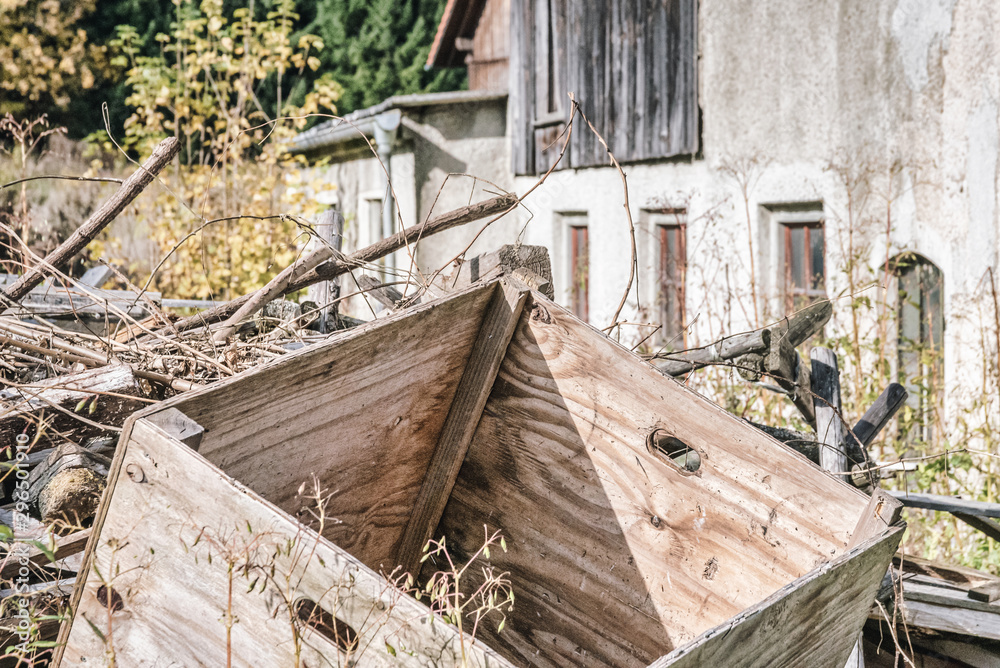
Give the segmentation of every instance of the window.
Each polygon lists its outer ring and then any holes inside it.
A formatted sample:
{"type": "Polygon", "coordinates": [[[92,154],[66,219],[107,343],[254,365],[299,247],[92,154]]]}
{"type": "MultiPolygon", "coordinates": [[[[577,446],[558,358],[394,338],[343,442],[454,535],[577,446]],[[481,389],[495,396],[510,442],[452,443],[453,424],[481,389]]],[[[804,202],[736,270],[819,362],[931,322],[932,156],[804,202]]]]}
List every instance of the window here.
{"type": "MultiPolygon", "coordinates": [[[[510,38],[512,153],[515,174],[545,173],[560,153],[570,106],[567,93],[572,91],[581,108],[622,163],[694,154],[698,148],[697,53],[697,0],[668,0],[584,2],[577,0],[511,0],[510,38]]],[[[558,167],[573,168],[608,165],[607,151],[593,132],[573,131],[571,143],[558,167]]]]}
{"type": "Polygon", "coordinates": [[[944,352],[943,347],[944,316],[943,311],[943,274],[933,263],[913,253],[907,253],[896,258],[893,264],[897,285],[897,370],[899,381],[910,392],[906,403],[909,409],[903,417],[904,422],[909,422],[909,427],[903,429],[909,440],[922,440],[929,443],[934,436],[932,426],[938,417],[935,413],[942,398],[944,352]]]}
{"type": "Polygon", "coordinates": [[[825,246],[823,225],[821,221],[801,223],[782,223],[784,258],[784,276],[783,291],[786,313],[792,313],[825,296],[825,269],[824,264],[825,246]]]}
{"type": "Polygon", "coordinates": [[[652,315],[660,326],[656,339],[674,349],[685,348],[685,297],[687,261],[686,256],[686,210],[682,208],[667,208],[663,209],[642,209],[640,223],[644,236],[648,234],[649,243],[653,249],[652,256],[641,261],[654,272],[655,298],[655,309],[652,315]]]}
{"type": "Polygon", "coordinates": [[[589,238],[587,225],[574,225],[569,226],[570,238],[571,301],[571,308],[574,314],[586,323],[589,317],[589,238]]]}

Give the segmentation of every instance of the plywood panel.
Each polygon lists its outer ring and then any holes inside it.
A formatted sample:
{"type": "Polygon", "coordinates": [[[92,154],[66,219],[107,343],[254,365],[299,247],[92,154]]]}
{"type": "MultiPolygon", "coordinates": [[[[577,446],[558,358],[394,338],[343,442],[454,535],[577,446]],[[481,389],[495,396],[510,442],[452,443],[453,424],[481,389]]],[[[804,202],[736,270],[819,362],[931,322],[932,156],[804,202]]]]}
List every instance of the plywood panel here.
{"type": "MultiPolygon", "coordinates": [[[[103,519],[94,560],[90,565],[61,665],[178,666],[404,666],[459,665],[462,652],[458,631],[438,620],[431,624],[428,609],[388,586],[384,580],[344,551],[299,526],[272,505],[241,487],[197,454],[144,420],[136,421],[120,459],[111,502],[103,519]],[[317,602],[358,634],[358,649],[348,652],[288,616],[289,604],[302,596],[317,602]]],[[[473,666],[511,667],[487,648],[465,640],[465,653],[473,666]]]]}
{"type": "Polygon", "coordinates": [[[337,522],[329,524],[323,534],[371,567],[391,571],[396,563],[390,563],[409,517],[473,343],[479,333],[484,307],[497,287],[479,287],[443,301],[411,309],[389,320],[379,321],[333,341],[299,353],[166,405],[176,408],[207,429],[198,451],[228,474],[303,522],[309,519],[296,492],[315,473],[331,495],[329,510],[337,522]]]}
{"type": "Polygon", "coordinates": [[[484,636],[510,658],[540,666],[645,665],[768,596],[844,550],[868,497],[819,470],[809,461],[668,378],[552,303],[538,301],[524,316],[512,342],[439,529],[459,552],[478,548],[484,523],[503,532],[511,549],[506,555],[493,555],[497,566],[510,571],[519,602],[502,636],[484,636]],[[646,434],[659,426],[701,453],[700,474],[686,477],[646,449],[646,434]]]}
{"type": "Polygon", "coordinates": [[[876,592],[903,534],[904,526],[895,526],[881,536],[869,540],[857,549],[784,588],[758,606],[706,634],[686,648],[655,662],[650,668],[698,668],[706,666],[728,666],[732,668],[771,668],[777,666],[808,666],[816,668],[842,668],[850,655],[876,592]]]}

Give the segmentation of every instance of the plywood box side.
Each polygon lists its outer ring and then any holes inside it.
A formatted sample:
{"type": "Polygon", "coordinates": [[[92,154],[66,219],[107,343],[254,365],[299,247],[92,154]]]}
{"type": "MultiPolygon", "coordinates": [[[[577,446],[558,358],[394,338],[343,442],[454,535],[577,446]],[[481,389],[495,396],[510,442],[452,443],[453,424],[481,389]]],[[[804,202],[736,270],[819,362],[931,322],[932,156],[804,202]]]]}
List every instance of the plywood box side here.
{"type": "Polygon", "coordinates": [[[302,521],[313,521],[297,494],[301,486],[311,489],[315,482],[328,498],[328,513],[337,521],[326,524],[324,535],[375,569],[393,570],[398,546],[411,514],[473,347],[478,339],[486,307],[500,288],[494,283],[419,307],[277,360],[257,371],[246,373],[169,404],[206,428],[198,452],[235,479],[302,521]]]}
{"type": "MultiPolygon", "coordinates": [[[[96,512],[91,531],[69,603],[69,610],[73,611],[78,609],[89,574],[92,570],[99,537],[112,501],[112,493],[120,474],[127,444],[130,439],[135,423],[145,415],[156,410],[158,406],[153,406],[129,416],[123,425],[116,450],[109,469],[106,488],[96,512]]],[[[53,665],[57,667],[62,665],[62,657],[74,622],[72,618],[61,623],[57,640],[57,645],[53,654],[53,665]]]]}
{"type": "MultiPolygon", "coordinates": [[[[75,613],[64,655],[64,665],[101,664],[112,649],[118,665],[153,665],[216,666],[232,661],[232,666],[291,666],[297,659],[308,665],[407,666],[450,666],[458,663],[462,645],[457,630],[432,617],[426,607],[403,594],[348,553],[288,518],[280,509],[243,487],[191,450],[144,421],[135,425],[124,460],[131,475],[119,478],[97,546],[96,569],[91,572],[75,613]],[[288,609],[302,597],[318,602],[359,635],[358,649],[347,651],[296,621],[288,609]]],[[[465,641],[465,650],[474,666],[511,666],[480,643],[465,641]]]]}
{"type": "Polygon", "coordinates": [[[733,668],[771,668],[777,666],[807,666],[819,668],[842,668],[852,651],[876,593],[906,527],[901,523],[791,583],[767,599],[731,620],[708,631],[691,643],[652,663],[649,668],[698,668],[704,666],[724,665],[733,668]]]}
{"type": "Polygon", "coordinates": [[[548,300],[534,293],[511,343],[438,531],[458,550],[472,552],[482,541],[482,525],[502,531],[511,550],[494,558],[496,567],[510,572],[519,603],[502,634],[483,636],[510,659],[542,666],[643,666],[774,593],[786,584],[842,553],[868,499],[656,370],[548,300]],[[653,428],[667,428],[702,454],[701,472],[684,476],[648,450],[645,439],[653,428]]]}

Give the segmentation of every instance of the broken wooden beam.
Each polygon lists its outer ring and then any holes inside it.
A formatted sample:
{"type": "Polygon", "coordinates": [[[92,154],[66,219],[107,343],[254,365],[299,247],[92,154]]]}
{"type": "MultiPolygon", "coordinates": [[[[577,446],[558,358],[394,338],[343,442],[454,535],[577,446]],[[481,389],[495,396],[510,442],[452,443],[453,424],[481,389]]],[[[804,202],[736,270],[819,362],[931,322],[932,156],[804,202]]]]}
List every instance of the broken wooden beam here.
{"type": "MultiPolygon", "coordinates": [[[[904,404],[908,395],[907,390],[898,383],[890,383],[857,423],[852,430],[856,445],[866,448],[884,427],[904,404]]],[[[852,440],[848,434],[848,440],[852,440]]]]}
{"type": "Polygon", "coordinates": [[[673,353],[669,352],[657,353],[651,359],[659,369],[667,375],[678,376],[703,367],[722,363],[750,353],[763,353],[767,351],[771,340],[771,333],[767,328],[722,338],[718,341],[707,346],[673,353]]]}
{"type": "Polygon", "coordinates": [[[996,519],[1000,519],[1000,503],[992,503],[967,500],[959,497],[917,493],[910,493],[903,491],[889,491],[892,495],[901,501],[906,507],[927,509],[952,513],[959,513],[996,519]]]}
{"type": "Polygon", "coordinates": [[[820,331],[832,317],[832,304],[828,299],[814,303],[770,326],[772,337],[786,339],[794,349],[820,331]]]}
{"type": "MultiPolygon", "coordinates": [[[[329,280],[386,256],[409,244],[413,244],[424,238],[466,223],[492,216],[501,215],[513,209],[520,201],[515,194],[509,193],[446,213],[422,224],[412,226],[350,255],[346,258],[329,260],[288,285],[285,293],[298,291],[323,280],[329,280]]],[[[245,295],[231,301],[178,321],[174,326],[179,332],[224,320],[237,311],[250,299],[251,295],[245,295]]]]}
{"type": "Polygon", "coordinates": [[[548,249],[542,246],[514,244],[502,246],[497,250],[464,260],[447,281],[448,291],[454,291],[463,289],[477,282],[486,282],[504,276],[512,275],[522,270],[528,271],[541,279],[536,286],[522,278],[521,280],[550,299],[554,299],[552,267],[548,249]]]}
{"type": "Polygon", "coordinates": [[[18,302],[30,293],[32,289],[41,283],[45,275],[59,269],[84,248],[113,220],[124,210],[177,154],[181,148],[178,138],[170,137],[160,142],[140,168],[130,175],[115,193],[96,211],[65,241],[45,257],[38,266],[26,270],[24,275],[8,288],[0,291],[5,299],[11,302],[18,302]]]}

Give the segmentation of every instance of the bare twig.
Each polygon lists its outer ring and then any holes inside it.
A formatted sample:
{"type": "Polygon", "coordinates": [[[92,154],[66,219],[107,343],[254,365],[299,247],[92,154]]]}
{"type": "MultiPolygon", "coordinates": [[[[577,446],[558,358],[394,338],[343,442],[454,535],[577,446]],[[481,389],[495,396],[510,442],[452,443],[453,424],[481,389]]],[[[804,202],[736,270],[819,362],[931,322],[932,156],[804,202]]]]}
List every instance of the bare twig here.
{"type": "MultiPolygon", "coordinates": [[[[162,141],[142,167],[131,175],[111,198],[104,203],[93,215],[64,242],[45,258],[45,266],[51,268],[59,268],[79,252],[130,203],[132,202],[178,152],[180,147],[179,142],[174,138],[169,138],[162,141]]],[[[18,302],[43,280],[45,271],[36,267],[22,275],[10,288],[5,291],[4,296],[13,302],[18,302]]]]}

